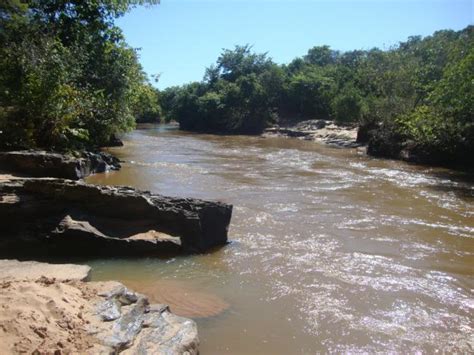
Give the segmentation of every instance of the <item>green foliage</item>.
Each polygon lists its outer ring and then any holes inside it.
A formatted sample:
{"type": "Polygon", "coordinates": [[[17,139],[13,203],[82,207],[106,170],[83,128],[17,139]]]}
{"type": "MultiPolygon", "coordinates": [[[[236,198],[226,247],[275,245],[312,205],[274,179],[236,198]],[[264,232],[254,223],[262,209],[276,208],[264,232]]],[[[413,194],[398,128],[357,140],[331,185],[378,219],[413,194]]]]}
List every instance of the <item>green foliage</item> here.
{"type": "Polygon", "coordinates": [[[474,154],[474,49],[473,25],[459,32],[447,30],[439,31],[425,38],[415,36],[386,51],[375,49],[342,53],[325,46],[312,47],[302,58],[296,58],[287,65],[277,65],[265,54],[254,53],[249,45],[223,51],[215,63],[207,69],[203,81],[172,88],[159,92],[149,84],[138,62],[136,51],[126,44],[120,30],[113,21],[134,6],[159,2],[154,0],[5,0],[0,3],[0,148],[27,148],[72,149],[105,144],[113,134],[133,128],[136,121],[141,122],[176,119],[185,130],[256,134],[281,118],[301,119],[312,118],[332,119],[341,124],[359,124],[372,152],[387,156],[397,156],[406,149],[425,160],[462,162],[471,161],[474,154]]]}
{"type": "Polygon", "coordinates": [[[275,106],[280,98],[284,79],[284,71],[270,60],[265,54],[253,54],[250,46],[238,46],[233,50],[224,50],[214,66],[207,68],[203,83],[194,83],[180,87],[175,87],[164,90],[161,94],[161,102],[167,119],[176,118],[179,122],[181,128],[186,130],[253,134],[260,133],[268,123],[274,119],[275,106]]]}
{"type": "Polygon", "coordinates": [[[318,66],[326,66],[330,64],[335,64],[336,60],[339,55],[339,53],[330,49],[330,47],[326,45],[326,46],[312,47],[304,57],[304,61],[310,64],[318,66]]]}
{"type": "Polygon", "coordinates": [[[435,155],[448,159],[464,160],[471,158],[474,150],[474,49],[471,45],[461,60],[451,62],[445,67],[441,78],[426,97],[425,104],[417,107],[412,111],[398,117],[397,122],[399,131],[404,133],[407,138],[417,143],[419,154],[429,156],[435,155]]]}
{"type": "Polygon", "coordinates": [[[136,52],[126,44],[119,29],[113,25],[113,19],[125,13],[129,7],[146,2],[114,0],[84,1],[35,0],[25,1],[9,0],[0,5],[0,122],[0,145],[4,148],[20,148],[41,147],[51,149],[70,149],[105,144],[112,134],[130,129],[134,126],[134,115],[147,115],[157,108],[137,108],[137,102],[141,100],[151,105],[149,98],[149,86],[138,62],[136,52]]]}
{"type": "Polygon", "coordinates": [[[330,101],[335,89],[335,83],[334,78],[327,74],[327,70],[323,70],[312,66],[308,66],[290,77],[287,94],[287,106],[291,112],[296,112],[303,117],[315,117],[328,119],[330,115],[330,101]]]}
{"type": "Polygon", "coordinates": [[[353,87],[345,87],[332,101],[333,116],[336,122],[340,123],[355,122],[360,122],[367,110],[366,103],[363,99],[359,91],[353,87]]]}
{"type": "Polygon", "coordinates": [[[138,123],[149,123],[158,122],[161,120],[162,112],[161,108],[159,104],[159,91],[149,84],[143,84],[138,87],[133,93],[131,107],[133,115],[138,123]]]}
{"type": "Polygon", "coordinates": [[[238,46],[233,50],[224,50],[215,64],[207,69],[203,82],[164,90],[161,100],[166,116],[177,119],[183,129],[232,133],[258,133],[277,119],[333,119],[340,124],[359,124],[360,140],[369,140],[370,150],[375,154],[393,157],[408,149],[422,160],[464,162],[470,160],[474,153],[474,88],[473,27],[469,26],[461,31],[439,31],[425,38],[415,36],[386,51],[375,48],[367,51],[359,50],[341,53],[326,46],[312,47],[303,58],[296,58],[287,65],[276,65],[264,54],[254,54],[249,46],[238,46]]]}
{"type": "Polygon", "coordinates": [[[236,46],[234,50],[225,49],[218,59],[216,67],[219,73],[221,79],[234,82],[239,78],[247,75],[254,74],[258,75],[271,67],[273,63],[271,61],[265,54],[256,54],[251,52],[251,46],[247,45],[243,46],[236,46]]]}

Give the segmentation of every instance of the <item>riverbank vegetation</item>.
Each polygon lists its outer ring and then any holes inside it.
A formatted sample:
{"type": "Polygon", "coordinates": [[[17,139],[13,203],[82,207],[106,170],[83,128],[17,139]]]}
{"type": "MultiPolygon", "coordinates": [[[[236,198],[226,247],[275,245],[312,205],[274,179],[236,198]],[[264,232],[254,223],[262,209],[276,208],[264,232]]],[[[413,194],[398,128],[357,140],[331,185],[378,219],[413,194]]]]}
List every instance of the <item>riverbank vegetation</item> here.
{"type": "Polygon", "coordinates": [[[284,122],[296,122],[307,119],[330,119],[339,124],[359,125],[358,141],[368,143],[368,153],[375,155],[435,163],[470,164],[474,155],[474,54],[473,25],[460,31],[444,30],[427,37],[414,36],[387,50],[374,49],[340,52],[325,46],[313,47],[303,56],[283,65],[276,64],[266,53],[255,53],[249,45],[224,50],[213,65],[207,68],[202,81],[158,91],[148,80],[138,61],[137,51],[129,46],[114,21],[135,5],[159,3],[159,0],[57,0],[37,1],[6,0],[0,6],[0,149],[41,148],[56,150],[71,150],[106,145],[115,134],[132,129],[135,123],[176,119],[184,130],[232,134],[260,134],[267,126],[284,122]]]}
{"type": "Polygon", "coordinates": [[[114,25],[114,19],[122,15],[134,5],[158,3],[153,0],[81,0],[59,1],[55,0],[37,1],[6,0],[0,3],[0,149],[43,148],[60,150],[95,147],[106,144],[113,134],[132,129],[136,120],[149,120],[159,115],[157,92],[148,81],[138,61],[137,52],[126,43],[120,29],[114,25]]]}
{"type": "Polygon", "coordinates": [[[402,157],[410,160],[436,163],[471,164],[474,151],[474,48],[473,25],[460,31],[443,30],[426,37],[414,36],[387,51],[378,49],[339,52],[327,46],[312,47],[306,55],[285,65],[277,65],[265,54],[255,54],[250,46],[238,46],[231,50],[224,50],[214,64],[208,68],[202,81],[167,89],[160,93],[162,107],[166,117],[178,120],[182,129],[194,131],[245,134],[259,134],[268,126],[281,121],[311,119],[332,119],[341,124],[359,124],[359,141],[368,142],[370,154],[388,157],[402,157]]]}

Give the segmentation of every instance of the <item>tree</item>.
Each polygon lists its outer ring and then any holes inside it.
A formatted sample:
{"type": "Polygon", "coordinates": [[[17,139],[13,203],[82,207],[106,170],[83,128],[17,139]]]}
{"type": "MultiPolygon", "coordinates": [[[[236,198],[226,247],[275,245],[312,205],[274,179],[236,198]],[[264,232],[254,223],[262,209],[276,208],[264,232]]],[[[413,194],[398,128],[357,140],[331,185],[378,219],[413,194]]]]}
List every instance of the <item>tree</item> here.
{"type": "Polygon", "coordinates": [[[149,84],[142,84],[144,85],[139,85],[137,89],[133,92],[133,96],[131,106],[132,113],[135,118],[136,122],[140,123],[144,123],[146,122],[151,123],[156,122],[160,122],[162,114],[161,108],[159,104],[159,91],[149,84]]]}
{"type": "Polygon", "coordinates": [[[318,66],[326,66],[330,64],[334,64],[336,61],[339,54],[337,51],[331,50],[329,46],[325,45],[326,46],[317,46],[309,49],[307,53],[304,57],[304,61],[310,64],[318,66]]]}
{"type": "Polygon", "coordinates": [[[335,87],[335,83],[332,77],[327,75],[323,69],[316,67],[309,66],[290,78],[288,92],[288,103],[291,111],[296,112],[303,117],[323,119],[329,118],[331,109],[330,103],[335,87]]]}
{"type": "Polygon", "coordinates": [[[250,46],[237,46],[232,50],[224,50],[217,60],[216,64],[210,67],[206,71],[203,82],[167,89],[162,94],[162,104],[165,112],[165,116],[177,119],[182,129],[200,131],[255,134],[260,133],[275,116],[276,106],[280,100],[281,90],[284,80],[284,71],[275,64],[264,54],[253,53],[250,46]]]}
{"type": "Polygon", "coordinates": [[[339,123],[346,123],[351,122],[356,123],[360,122],[366,110],[366,103],[363,99],[360,93],[357,89],[352,86],[347,86],[334,97],[331,103],[332,110],[335,121],[339,123]]]}
{"type": "Polygon", "coordinates": [[[248,44],[244,46],[237,46],[232,50],[225,49],[221,54],[217,60],[216,67],[219,71],[220,78],[234,83],[239,77],[251,74],[260,74],[269,68],[272,64],[271,59],[267,58],[267,54],[257,54],[252,52],[252,47],[248,44]]]}
{"type": "Polygon", "coordinates": [[[52,149],[70,149],[100,145],[108,141],[112,134],[132,128],[134,124],[133,109],[134,93],[148,83],[138,61],[136,52],[126,44],[120,30],[112,24],[115,17],[123,15],[131,6],[157,1],[91,0],[80,1],[50,0],[36,0],[24,1],[9,0],[0,6],[0,130],[4,132],[0,144],[5,148],[21,148],[40,147],[52,149]]]}
{"type": "Polygon", "coordinates": [[[304,57],[296,58],[287,65],[277,65],[265,54],[253,53],[250,46],[237,46],[232,50],[224,50],[214,65],[208,68],[203,82],[165,92],[163,96],[167,109],[184,129],[230,133],[259,133],[267,126],[280,119],[333,119],[339,123],[359,124],[359,140],[369,142],[369,152],[390,157],[399,157],[402,151],[429,161],[460,162],[472,159],[474,142],[473,55],[474,46],[473,25],[461,31],[439,31],[428,37],[413,36],[386,51],[377,48],[340,53],[327,46],[312,47],[304,57]]]}

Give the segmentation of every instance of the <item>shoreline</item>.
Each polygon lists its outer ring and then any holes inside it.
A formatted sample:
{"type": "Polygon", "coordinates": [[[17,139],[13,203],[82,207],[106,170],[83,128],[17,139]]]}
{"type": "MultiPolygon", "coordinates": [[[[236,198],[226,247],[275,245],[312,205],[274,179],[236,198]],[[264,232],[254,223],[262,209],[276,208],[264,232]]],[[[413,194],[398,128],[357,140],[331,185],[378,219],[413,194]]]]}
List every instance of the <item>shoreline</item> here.
{"type": "MultiPolygon", "coordinates": [[[[2,152],[0,162],[0,237],[2,249],[0,264],[0,353],[121,353],[128,354],[143,353],[198,354],[199,339],[196,323],[189,318],[179,316],[171,312],[167,300],[155,297],[156,288],[144,289],[146,296],[132,291],[117,281],[89,282],[90,267],[82,265],[60,264],[15,260],[21,257],[27,260],[54,260],[55,255],[64,259],[84,255],[100,255],[105,258],[119,255],[139,257],[199,253],[227,244],[227,234],[233,206],[217,202],[188,198],[168,197],[128,187],[100,186],[85,184],[83,176],[109,170],[113,162],[119,168],[118,159],[106,154],[87,155],[79,158],[41,151],[16,152],[2,152]]],[[[192,299],[190,311],[187,295],[174,295],[177,291],[172,289],[167,291],[175,305],[183,303],[183,310],[194,316],[197,309],[205,317],[225,310],[229,305],[221,300],[217,307],[205,308],[207,302],[216,302],[217,298],[203,294],[196,294],[197,300],[192,299]]]]}
{"type": "Polygon", "coordinates": [[[117,281],[89,282],[91,268],[83,265],[65,264],[50,264],[31,261],[25,262],[14,260],[0,260],[0,300],[2,305],[0,309],[0,353],[52,353],[57,354],[68,353],[117,353],[132,354],[144,352],[151,353],[198,354],[199,341],[196,323],[190,319],[178,316],[171,312],[168,306],[161,304],[150,304],[148,297],[132,291],[117,281]]]}
{"type": "Polygon", "coordinates": [[[368,143],[363,143],[357,142],[358,126],[342,125],[336,125],[334,121],[316,120],[306,120],[295,124],[277,125],[265,129],[260,137],[276,137],[293,138],[310,141],[338,148],[343,148],[356,149],[360,152],[370,157],[378,159],[385,159],[397,161],[402,161],[406,163],[429,168],[441,168],[450,169],[465,174],[474,175],[474,168],[465,165],[451,162],[437,162],[429,159],[425,159],[415,154],[408,149],[404,149],[396,156],[390,156],[372,153],[368,143]]]}

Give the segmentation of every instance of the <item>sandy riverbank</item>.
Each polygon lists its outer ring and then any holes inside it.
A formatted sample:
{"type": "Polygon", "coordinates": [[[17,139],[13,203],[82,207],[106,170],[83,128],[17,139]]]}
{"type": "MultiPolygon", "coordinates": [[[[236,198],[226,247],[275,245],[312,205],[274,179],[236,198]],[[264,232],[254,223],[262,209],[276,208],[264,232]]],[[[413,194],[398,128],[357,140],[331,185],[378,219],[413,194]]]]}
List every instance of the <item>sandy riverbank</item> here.
{"type": "Polygon", "coordinates": [[[117,282],[87,282],[90,270],[88,266],[67,264],[55,265],[33,262],[19,262],[15,260],[0,260],[0,354],[18,354],[22,353],[45,354],[69,354],[73,353],[104,354],[116,353],[135,354],[143,350],[147,353],[196,354],[199,341],[196,326],[192,320],[176,316],[164,305],[149,305],[147,297],[129,290],[117,282]]]}
{"type": "Polygon", "coordinates": [[[12,260],[2,260],[0,275],[0,354],[23,353],[51,353],[100,352],[104,350],[91,335],[87,333],[86,326],[94,323],[91,301],[96,292],[92,292],[82,281],[88,277],[90,268],[79,266],[65,265],[59,266],[30,262],[22,263],[12,260]]]}

